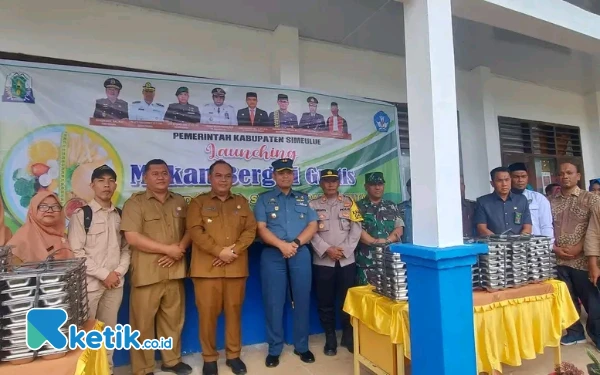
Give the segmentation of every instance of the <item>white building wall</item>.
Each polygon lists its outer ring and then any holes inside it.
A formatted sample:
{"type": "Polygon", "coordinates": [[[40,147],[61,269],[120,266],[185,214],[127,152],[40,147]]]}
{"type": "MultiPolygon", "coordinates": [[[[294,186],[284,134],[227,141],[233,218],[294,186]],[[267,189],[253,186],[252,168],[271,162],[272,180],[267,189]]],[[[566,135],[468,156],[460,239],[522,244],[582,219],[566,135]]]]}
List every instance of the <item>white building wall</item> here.
{"type": "MultiPolygon", "coordinates": [[[[0,0],[0,51],[12,52],[143,69],[252,83],[279,83],[275,61],[277,42],[271,32],[204,21],[186,17],[94,0],[54,0],[50,2],[0,0]]],[[[600,127],[597,114],[599,106],[592,108],[583,96],[491,75],[482,81],[482,70],[469,72],[457,71],[457,98],[460,115],[460,127],[467,197],[474,198],[490,191],[488,171],[500,159],[496,152],[487,153],[486,144],[498,144],[498,138],[486,140],[485,121],[493,127],[490,115],[516,117],[581,127],[586,178],[600,176],[600,163],[595,160],[593,145],[600,139],[600,127]]],[[[300,40],[298,53],[300,86],[338,94],[359,96],[406,103],[406,74],[404,58],[309,40],[300,40]]]]}

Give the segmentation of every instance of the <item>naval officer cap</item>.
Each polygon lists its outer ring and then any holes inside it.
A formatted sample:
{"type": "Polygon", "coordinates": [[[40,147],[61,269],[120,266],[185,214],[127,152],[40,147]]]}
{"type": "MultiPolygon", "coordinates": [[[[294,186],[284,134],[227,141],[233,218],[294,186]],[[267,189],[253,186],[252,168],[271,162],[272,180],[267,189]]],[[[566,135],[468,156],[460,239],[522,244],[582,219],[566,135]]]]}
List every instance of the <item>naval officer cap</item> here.
{"type": "Polygon", "coordinates": [[[122,89],[122,85],[120,81],[118,79],[114,78],[109,78],[104,81],[104,87],[107,88],[115,88],[120,90],[122,89]]]}
{"type": "Polygon", "coordinates": [[[91,181],[92,183],[96,179],[102,178],[103,176],[108,175],[111,177],[116,181],[117,180],[117,176],[115,171],[109,166],[105,164],[93,170],[91,177],[91,181]]]}
{"type": "Polygon", "coordinates": [[[339,178],[338,171],[333,169],[323,169],[322,171],[321,169],[320,176],[321,180],[338,180],[339,178]]]}
{"type": "Polygon", "coordinates": [[[143,91],[152,92],[156,91],[155,90],[155,86],[154,88],[150,82],[146,82],[144,86],[143,87],[143,91]]]}
{"type": "Polygon", "coordinates": [[[384,184],[385,182],[382,172],[373,172],[371,173],[367,173],[365,176],[365,183],[369,185],[373,185],[384,184]]]}
{"type": "Polygon", "coordinates": [[[214,88],[212,91],[212,95],[215,96],[223,97],[227,94],[226,93],[222,88],[214,88]]]}
{"type": "Polygon", "coordinates": [[[177,96],[183,93],[188,93],[189,95],[189,91],[187,87],[186,87],[183,86],[178,88],[175,95],[177,96]]]}
{"type": "Polygon", "coordinates": [[[312,104],[318,104],[318,100],[314,97],[312,96],[307,98],[307,103],[312,104]]]}
{"type": "Polygon", "coordinates": [[[278,96],[278,100],[288,100],[288,96],[285,94],[279,94],[278,96]]]}
{"type": "Polygon", "coordinates": [[[293,170],[293,159],[285,158],[287,159],[281,159],[275,160],[272,164],[272,166],[275,171],[292,170],[293,170]]]}

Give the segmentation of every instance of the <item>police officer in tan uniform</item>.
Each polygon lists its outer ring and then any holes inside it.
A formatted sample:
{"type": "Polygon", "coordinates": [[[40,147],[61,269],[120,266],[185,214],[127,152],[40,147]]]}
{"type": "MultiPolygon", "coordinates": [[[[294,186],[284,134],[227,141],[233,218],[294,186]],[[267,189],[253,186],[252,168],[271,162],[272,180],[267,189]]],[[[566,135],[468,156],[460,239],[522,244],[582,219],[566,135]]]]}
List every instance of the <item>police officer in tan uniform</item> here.
{"type": "MultiPolygon", "coordinates": [[[[181,334],[184,322],[184,312],[185,304],[183,279],[186,275],[185,252],[191,241],[185,229],[186,209],[186,201],[182,196],[168,190],[171,178],[167,165],[163,160],[155,159],[147,163],[144,172],[144,181],[147,186],[146,191],[133,194],[124,205],[121,226],[131,250],[131,275],[130,322],[132,329],[140,331],[139,342],[155,338],[155,327],[158,337],[172,337],[173,341],[172,349],[162,351],[162,371],[185,375],[192,373],[192,368],[181,361],[181,334]]],[[[132,371],[134,375],[153,374],[155,365],[153,350],[131,350],[132,371]]]]}
{"type": "Polygon", "coordinates": [[[216,331],[219,316],[224,309],[226,322],[225,340],[226,344],[226,364],[234,374],[245,374],[247,370],[244,362],[240,359],[241,347],[241,310],[245,295],[246,280],[248,276],[248,248],[255,239],[257,223],[245,197],[231,193],[233,166],[222,160],[218,160],[209,168],[209,179],[211,186],[211,191],[200,195],[192,200],[188,210],[187,225],[193,244],[190,275],[193,279],[197,306],[200,319],[200,340],[204,357],[203,375],[218,375],[217,363],[218,355],[216,344],[216,331]]]}
{"type": "MultiPolygon", "coordinates": [[[[318,229],[311,242],[314,251],[313,262],[313,273],[320,321],[326,335],[326,342],[324,348],[324,355],[332,356],[337,353],[337,345],[335,317],[336,295],[342,307],[348,290],[355,285],[356,267],[354,252],[362,233],[361,218],[356,205],[351,198],[339,193],[339,182],[338,171],[331,169],[323,169],[320,175],[320,185],[324,194],[310,202],[310,207],[314,209],[318,216],[318,229]]],[[[348,314],[341,311],[341,318],[343,331],[341,345],[353,353],[353,333],[348,314]]]]}

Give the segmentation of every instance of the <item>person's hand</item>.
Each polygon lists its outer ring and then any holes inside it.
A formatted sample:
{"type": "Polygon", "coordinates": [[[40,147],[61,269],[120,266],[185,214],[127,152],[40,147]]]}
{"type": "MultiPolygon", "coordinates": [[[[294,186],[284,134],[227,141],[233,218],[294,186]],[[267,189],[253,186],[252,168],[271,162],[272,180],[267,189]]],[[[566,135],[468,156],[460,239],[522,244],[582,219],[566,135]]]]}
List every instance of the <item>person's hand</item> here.
{"type": "Polygon", "coordinates": [[[557,246],[558,245],[554,245],[553,248],[554,251],[557,256],[562,259],[572,259],[575,257],[569,253],[566,248],[557,246]]]}
{"type": "Polygon", "coordinates": [[[166,268],[171,267],[176,261],[176,260],[168,256],[162,256],[158,261],[159,266],[166,268]]]}
{"type": "Polygon", "coordinates": [[[562,247],[565,252],[573,257],[574,257],[578,256],[583,249],[577,245],[573,245],[571,246],[566,246],[562,247]]]}
{"type": "Polygon", "coordinates": [[[279,249],[282,253],[285,259],[286,258],[290,258],[296,255],[298,246],[296,243],[292,243],[286,242],[279,247],[279,249]]]}
{"type": "Polygon", "coordinates": [[[335,261],[340,260],[343,255],[343,253],[340,248],[332,246],[326,250],[326,254],[330,257],[329,258],[335,261]]]}
{"type": "Polygon", "coordinates": [[[116,272],[112,271],[113,272],[110,272],[106,279],[102,281],[102,282],[107,289],[111,289],[115,287],[117,287],[120,282],[119,276],[116,272]]]}
{"type": "Polygon", "coordinates": [[[219,255],[219,259],[227,264],[232,262],[233,261],[238,258],[238,255],[233,252],[233,249],[235,245],[234,243],[233,245],[226,247],[223,248],[219,255]]]}
{"type": "Polygon", "coordinates": [[[186,250],[181,248],[178,244],[174,244],[166,246],[164,255],[165,255],[176,260],[180,260],[183,256],[184,255],[186,250]]]}
{"type": "Polygon", "coordinates": [[[212,267],[222,267],[226,265],[228,263],[226,263],[219,258],[215,258],[212,265],[214,266],[212,267]]]}
{"type": "Polygon", "coordinates": [[[592,265],[590,265],[588,266],[589,276],[590,282],[592,282],[595,286],[599,286],[597,284],[598,278],[600,278],[600,267],[596,264],[592,265]]]}

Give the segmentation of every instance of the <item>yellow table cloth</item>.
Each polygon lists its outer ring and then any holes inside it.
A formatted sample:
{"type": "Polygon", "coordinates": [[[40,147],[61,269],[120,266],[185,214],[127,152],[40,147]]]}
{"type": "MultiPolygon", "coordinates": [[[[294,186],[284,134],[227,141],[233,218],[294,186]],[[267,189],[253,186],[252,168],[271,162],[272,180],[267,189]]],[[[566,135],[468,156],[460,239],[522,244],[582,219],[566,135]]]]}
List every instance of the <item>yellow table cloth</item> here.
{"type": "MultiPolygon", "coordinates": [[[[517,366],[521,365],[523,359],[534,359],[537,354],[542,354],[545,347],[555,347],[559,345],[562,331],[577,321],[579,317],[564,283],[556,280],[550,280],[543,283],[551,285],[554,291],[547,294],[517,298],[474,307],[474,320],[477,362],[477,371],[491,373],[495,370],[502,372],[502,364],[517,366]]],[[[403,344],[405,357],[410,359],[410,336],[408,306],[408,302],[394,302],[373,292],[373,286],[352,287],[348,292],[344,306],[344,311],[358,319],[368,327],[379,334],[389,336],[393,344],[403,344]]]]}

